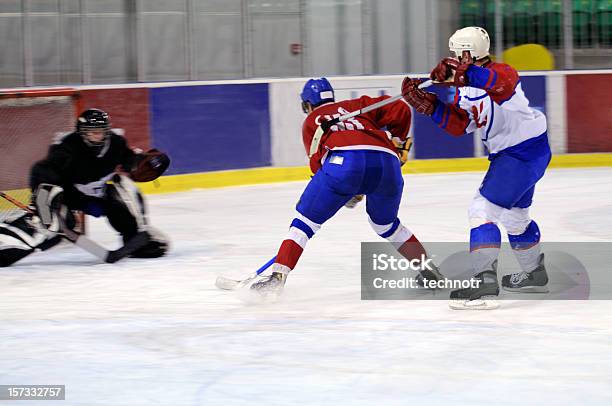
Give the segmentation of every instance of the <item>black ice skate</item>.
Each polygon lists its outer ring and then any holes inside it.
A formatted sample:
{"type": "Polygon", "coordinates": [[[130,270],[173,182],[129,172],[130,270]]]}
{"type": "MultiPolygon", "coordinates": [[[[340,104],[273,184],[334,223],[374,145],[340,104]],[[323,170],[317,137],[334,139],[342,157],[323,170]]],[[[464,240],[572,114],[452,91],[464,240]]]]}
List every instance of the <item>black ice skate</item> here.
{"type": "Polygon", "coordinates": [[[424,285],[426,282],[429,286],[430,281],[440,281],[446,278],[440,273],[439,268],[434,264],[430,264],[431,269],[425,269],[419,272],[416,278],[417,283],[422,287],[429,287],[424,285]],[[427,282],[423,281],[427,279],[427,282]]]}
{"type": "Polygon", "coordinates": [[[497,260],[492,263],[492,269],[478,273],[472,277],[472,280],[477,282],[477,286],[452,291],[450,295],[451,302],[449,306],[451,309],[460,310],[491,310],[500,306],[495,300],[499,295],[499,286],[497,278],[497,260]]]}
{"type": "Polygon", "coordinates": [[[502,286],[504,290],[512,292],[535,293],[546,293],[549,291],[547,285],[549,280],[547,274],[544,263],[544,254],[540,254],[538,261],[538,265],[532,272],[522,272],[505,275],[502,278],[502,286]]]}
{"type": "Polygon", "coordinates": [[[261,280],[255,283],[250,287],[251,291],[261,294],[263,296],[276,296],[280,295],[282,291],[287,278],[287,274],[279,272],[274,272],[270,275],[261,280]]]}

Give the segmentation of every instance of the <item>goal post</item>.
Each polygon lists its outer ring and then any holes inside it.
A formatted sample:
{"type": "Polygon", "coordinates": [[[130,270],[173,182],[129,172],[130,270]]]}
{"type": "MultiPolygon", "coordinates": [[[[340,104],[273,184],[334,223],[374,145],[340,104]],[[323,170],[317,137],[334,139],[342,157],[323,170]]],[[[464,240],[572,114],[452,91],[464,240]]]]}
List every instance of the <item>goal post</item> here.
{"type": "MultiPolygon", "coordinates": [[[[35,162],[44,158],[55,137],[59,134],[74,130],[75,121],[81,109],[78,91],[72,88],[37,88],[33,89],[0,89],[0,190],[8,194],[19,201],[28,204],[30,199],[29,180],[30,169],[35,162]]],[[[0,198],[0,221],[6,220],[19,212],[16,206],[0,198]]]]}

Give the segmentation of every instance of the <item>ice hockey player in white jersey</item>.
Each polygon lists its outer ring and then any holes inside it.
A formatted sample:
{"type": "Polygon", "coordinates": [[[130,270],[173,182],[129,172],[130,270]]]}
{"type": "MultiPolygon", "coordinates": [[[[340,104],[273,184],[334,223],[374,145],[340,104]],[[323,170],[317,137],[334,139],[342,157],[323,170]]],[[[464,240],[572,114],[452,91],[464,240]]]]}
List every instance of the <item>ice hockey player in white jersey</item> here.
{"type": "Polygon", "coordinates": [[[508,291],[545,292],[548,279],[544,265],[544,256],[540,252],[540,232],[537,223],[528,216],[536,183],[542,178],[552,156],[547,137],[547,124],[545,115],[539,111],[529,107],[529,102],[522,89],[517,71],[507,64],[492,62],[489,56],[490,37],[482,27],[466,27],[455,32],[449,39],[449,47],[455,58],[444,58],[431,72],[431,79],[447,83],[457,88],[454,103],[446,105],[434,94],[417,88],[421,80],[405,77],[402,87],[403,98],[420,113],[429,115],[438,126],[455,137],[480,129],[481,137],[489,153],[490,166],[469,208],[470,236],[470,254],[475,279],[480,280],[480,287],[451,291],[451,299],[457,299],[456,308],[477,308],[483,304],[482,298],[498,295],[497,259],[501,243],[501,234],[498,224],[502,224],[507,232],[511,246],[523,272],[502,276],[502,287],[508,291]]]}

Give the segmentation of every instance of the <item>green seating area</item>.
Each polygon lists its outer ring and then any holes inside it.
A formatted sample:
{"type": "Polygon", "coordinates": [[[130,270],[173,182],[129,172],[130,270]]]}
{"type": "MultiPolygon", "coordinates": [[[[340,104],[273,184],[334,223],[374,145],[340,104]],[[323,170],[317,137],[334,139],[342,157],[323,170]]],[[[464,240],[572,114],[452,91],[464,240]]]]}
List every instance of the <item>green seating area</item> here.
{"type": "MultiPolygon", "coordinates": [[[[563,43],[563,27],[562,0],[502,0],[504,47],[530,43],[538,43],[550,48],[560,48],[563,43]]],[[[612,0],[572,0],[572,23],[574,46],[578,48],[612,48],[612,0]]],[[[495,0],[460,0],[460,26],[478,25],[487,29],[492,38],[495,33],[495,0]]]]}

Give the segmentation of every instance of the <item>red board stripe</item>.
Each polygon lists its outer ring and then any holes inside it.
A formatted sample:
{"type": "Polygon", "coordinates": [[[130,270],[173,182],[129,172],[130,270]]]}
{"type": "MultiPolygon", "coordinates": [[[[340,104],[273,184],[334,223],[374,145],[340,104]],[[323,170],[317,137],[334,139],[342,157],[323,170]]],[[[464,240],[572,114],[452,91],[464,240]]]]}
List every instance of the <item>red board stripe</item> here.
{"type": "Polygon", "coordinates": [[[568,153],[605,152],[612,152],[612,105],[609,100],[612,92],[612,74],[571,74],[566,76],[567,140],[568,153]]]}

